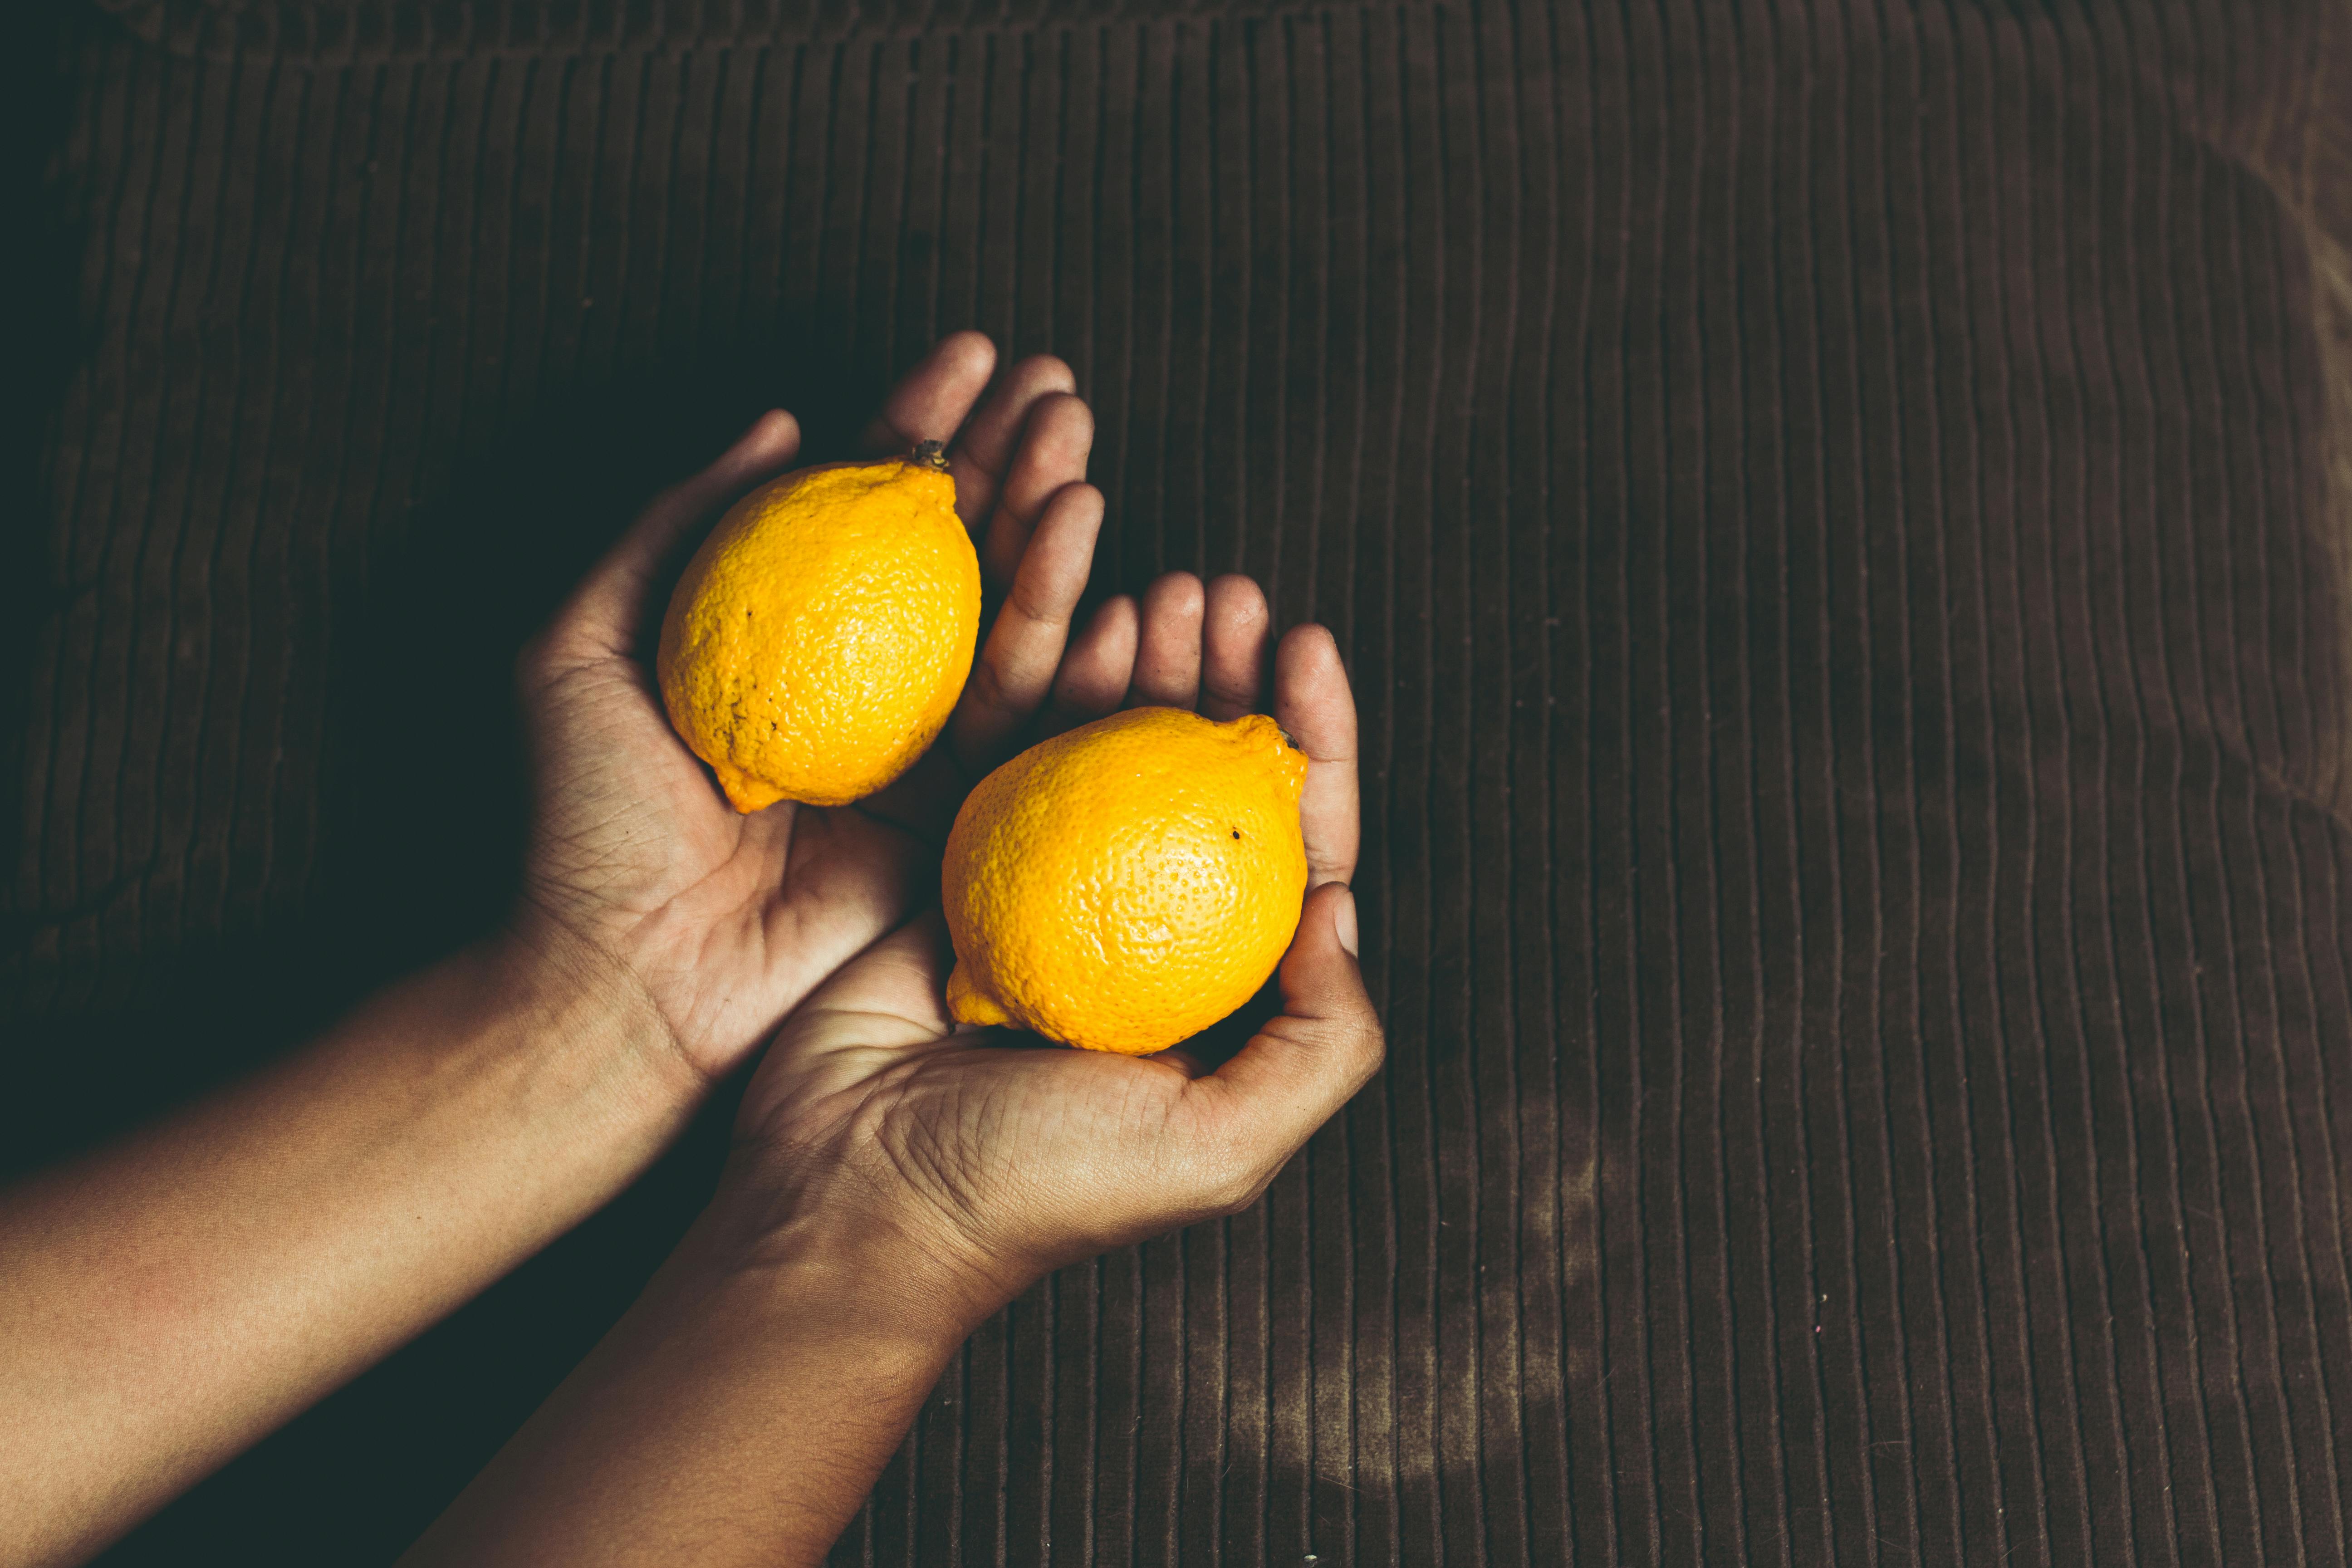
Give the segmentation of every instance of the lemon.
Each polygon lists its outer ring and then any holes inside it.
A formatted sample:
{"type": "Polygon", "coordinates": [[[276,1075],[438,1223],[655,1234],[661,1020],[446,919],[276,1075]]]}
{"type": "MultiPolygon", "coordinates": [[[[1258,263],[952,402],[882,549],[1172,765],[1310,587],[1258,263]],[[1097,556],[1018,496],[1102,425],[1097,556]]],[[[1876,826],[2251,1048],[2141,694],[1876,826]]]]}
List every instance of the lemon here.
{"type": "Polygon", "coordinates": [[[1033,747],[989,775],[964,803],[949,838],[943,869],[944,911],[958,961],[946,988],[953,1016],[969,1024],[1015,1025],[1078,1047],[1135,1055],[1162,1050],[1205,1028],[1245,1003],[1273,973],[1297,925],[1307,872],[1297,806],[1308,763],[1272,719],[1254,714],[1222,724],[1189,711],[1146,706],[1110,716],[1033,747]]]}
{"type": "Polygon", "coordinates": [[[908,458],[815,468],[787,475],[752,491],[730,510],[693,558],[669,603],[657,653],[657,680],[674,727],[691,750],[711,766],[730,802],[747,814],[784,799],[817,805],[845,805],[886,787],[919,758],[944,727],[971,670],[981,616],[981,578],[975,550],[955,508],[955,487],[937,443],[926,443],[908,458]]]}

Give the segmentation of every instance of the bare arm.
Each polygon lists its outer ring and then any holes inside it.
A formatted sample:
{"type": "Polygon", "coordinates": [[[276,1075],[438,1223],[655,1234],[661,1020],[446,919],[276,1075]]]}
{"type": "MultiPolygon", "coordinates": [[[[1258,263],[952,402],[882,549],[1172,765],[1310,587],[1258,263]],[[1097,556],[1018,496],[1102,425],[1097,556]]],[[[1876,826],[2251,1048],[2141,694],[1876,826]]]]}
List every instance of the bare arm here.
{"type": "Polygon", "coordinates": [[[626,1315],[404,1561],[407,1564],[816,1563],[847,1524],[957,1347],[986,1314],[986,1299],[963,1292],[905,1237],[812,1231],[752,1256],[732,1218],[706,1215],[626,1315]]]}
{"type": "Polygon", "coordinates": [[[379,996],[307,1053],[136,1136],[9,1194],[0,1223],[0,1561],[33,1563],[77,1562],[250,1443],[418,1332],[606,1200],[642,1169],[678,1129],[702,1088],[647,1004],[581,955],[511,939],[459,955],[379,996]]]}

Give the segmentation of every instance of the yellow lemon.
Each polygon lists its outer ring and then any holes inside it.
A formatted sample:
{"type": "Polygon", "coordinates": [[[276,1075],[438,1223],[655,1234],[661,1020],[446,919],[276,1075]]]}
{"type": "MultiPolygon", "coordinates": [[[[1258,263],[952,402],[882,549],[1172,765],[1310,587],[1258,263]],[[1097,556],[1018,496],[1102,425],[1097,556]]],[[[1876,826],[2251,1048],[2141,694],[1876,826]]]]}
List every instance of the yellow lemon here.
{"type": "Polygon", "coordinates": [[[1308,763],[1272,719],[1255,714],[1221,724],[1190,711],[1145,706],[1100,720],[1034,746],[987,776],[963,805],[949,838],[943,871],[944,911],[958,960],[946,989],[953,1016],[967,1023],[1018,1026],[1076,1047],[1134,1055],[1162,1050],[1212,1025],[1246,1002],[1272,974],[1297,928],[1307,872],[1297,806],[1308,763]]]}
{"type": "Polygon", "coordinates": [[[756,489],[730,509],[691,561],[669,604],[657,652],[657,679],[672,723],[690,749],[712,767],[730,803],[747,814],[785,798],[819,806],[846,804],[886,787],[919,757],[941,731],[971,671],[981,614],[981,578],[975,550],[954,508],[955,487],[938,443],[925,443],[909,458],[814,468],[785,476],[756,489]]]}

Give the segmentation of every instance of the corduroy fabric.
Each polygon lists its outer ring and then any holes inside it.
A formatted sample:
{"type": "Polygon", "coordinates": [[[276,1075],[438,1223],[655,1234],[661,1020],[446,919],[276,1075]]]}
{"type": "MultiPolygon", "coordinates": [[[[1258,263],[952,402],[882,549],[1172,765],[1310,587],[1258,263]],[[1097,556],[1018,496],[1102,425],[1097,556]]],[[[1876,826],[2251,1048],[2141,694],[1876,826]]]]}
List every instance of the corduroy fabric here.
{"type": "MultiPolygon", "coordinates": [[[[26,372],[54,412],[16,471],[5,991],[10,1164],[43,1161],[276,1050],[362,989],[492,918],[514,827],[502,659],[643,493],[783,399],[836,437],[932,335],[965,324],[1070,360],[1099,414],[1106,592],[1174,566],[1255,573],[1288,620],[1334,626],[1364,706],[1365,953],[1392,1038],[1390,1068],[1246,1215],[1064,1272],[987,1327],[958,1359],[837,1561],[892,1564],[2343,1563],[2352,1369],[2345,1235],[2352,1131],[2352,839],[2344,449],[2345,26],[2332,5],[1752,3],[915,6],[144,3],[72,13],[24,65],[26,146],[51,157],[26,372]]],[[[388,1562],[598,1334],[706,1192],[724,1111],[615,1209],[144,1529],[109,1561],[388,1562]]]]}

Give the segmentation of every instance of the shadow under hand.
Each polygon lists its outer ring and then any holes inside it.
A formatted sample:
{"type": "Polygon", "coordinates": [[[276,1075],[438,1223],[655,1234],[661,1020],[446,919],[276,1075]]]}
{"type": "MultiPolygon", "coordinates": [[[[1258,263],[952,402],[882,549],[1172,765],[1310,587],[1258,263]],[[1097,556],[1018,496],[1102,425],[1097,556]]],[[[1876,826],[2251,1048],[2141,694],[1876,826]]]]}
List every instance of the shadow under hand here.
{"type": "Polygon", "coordinates": [[[1283,1005],[1277,979],[1270,978],[1248,1002],[1216,1024],[1181,1043],[1175,1052],[1197,1066],[1200,1072],[1213,1072],[1232,1059],[1268,1021],[1281,1015],[1283,1005]]]}

